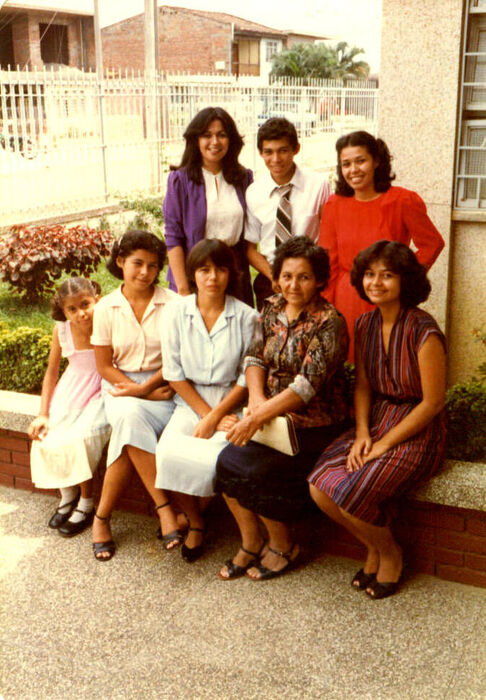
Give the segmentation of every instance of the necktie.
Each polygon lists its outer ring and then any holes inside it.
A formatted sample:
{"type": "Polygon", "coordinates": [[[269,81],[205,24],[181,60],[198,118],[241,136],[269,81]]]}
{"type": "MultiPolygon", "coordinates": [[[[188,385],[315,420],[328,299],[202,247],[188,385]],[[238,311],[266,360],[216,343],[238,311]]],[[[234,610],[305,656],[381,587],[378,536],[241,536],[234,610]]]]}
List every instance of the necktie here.
{"type": "Polygon", "coordinates": [[[277,247],[281,243],[283,243],[290,239],[292,235],[291,228],[291,205],[289,201],[292,185],[288,184],[275,188],[274,192],[277,191],[280,196],[280,198],[276,213],[276,217],[275,232],[276,238],[275,242],[277,247]]]}

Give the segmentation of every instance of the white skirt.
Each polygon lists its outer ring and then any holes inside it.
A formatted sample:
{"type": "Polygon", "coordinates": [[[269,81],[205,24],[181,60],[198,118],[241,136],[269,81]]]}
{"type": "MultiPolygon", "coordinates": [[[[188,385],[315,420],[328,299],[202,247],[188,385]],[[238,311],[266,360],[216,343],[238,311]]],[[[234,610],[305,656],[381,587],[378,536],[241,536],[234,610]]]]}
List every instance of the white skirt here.
{"type": "MultiPolygon", "coordinates": [[[[156,452],[157,472],[155,486],[159,488],[196,496],[205,497],[215,495],[214,487],[216,463],[219,454],[228,443],[225,431],[218,431],[209,439],[205,439],[193,437],[194,428],[201,419],[180,397],[176,396],[177,406],[158,443],[156,452]]],[[[211,407],[217,405],[231,388],[218,386],[206,387],[195,385],[196,389],[211,407]]]]}
{"type": "Polygon", "coordinates": [[[109,438],[111,430],[104,411],[103,398],[90,401],[83,409],[70,412],[49,430],[45,438],[33,441],[30,456],[32,480],[36,487],[47,489],[74,486],[92,478],[100,460],[104,448],[109,438]]]}
{"type": "MultiPolygon", "coordinates": [[[[102,391],[104,396],[107,419],[112,428],[112,432],[108,449],[107,462],[108,467],[120,456],[125,445],[130,445],[155,455],[157,442],[161,434],[172,415],[174,410],[174,404],[173,400],[159,401],[154,401],[136,397],[114,397],[108,392],[114,387],[103,378],[102,383],[102,391]]],[[[153,371],[146,372],[124,372],[128,377],[137,383],[141,383],[153,375],[153,371]]]]}

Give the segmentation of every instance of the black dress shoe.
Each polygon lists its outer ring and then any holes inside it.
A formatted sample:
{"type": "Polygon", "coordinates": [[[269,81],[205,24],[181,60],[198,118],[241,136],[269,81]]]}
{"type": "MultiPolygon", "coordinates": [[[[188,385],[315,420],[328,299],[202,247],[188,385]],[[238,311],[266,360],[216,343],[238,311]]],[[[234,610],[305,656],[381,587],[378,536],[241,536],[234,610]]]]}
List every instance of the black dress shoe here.
{"type": "MultiPolygon", "coordinates": [[[[181,548],[181,555],[184,560],[188,563],[193,563],[202,556],[204,549],[204,544],[202,543],[194,548],[190,548],[184,543],[181,548]]],[[[187,532],[193,531],[197,531],[203,533],[206,531],[202,528],[189,527],[187,532]]]]}
{"type": "Polygon", "coordinates": [[[80,489],[74,499],[70,502],[58,507],[48,522],[48,526],[53,529],[57,529],[67,521],[71,515],[77,504],[79,500],[80,496],[80,489]],[[66,507],[68,511],[60,512],[61,508],[63,511],[66,507]]]}
{"type": "Polygon", "coordinates": [[[76,522],[67,521],[61,526],[58,529],[59,534],[65,537],[71,537],[81,533],[92,524],[95,512],[94,508],[88,513],[87,513],[76,508],[74,512],[82,513],[83,517],[80,521],[76,522]]]}

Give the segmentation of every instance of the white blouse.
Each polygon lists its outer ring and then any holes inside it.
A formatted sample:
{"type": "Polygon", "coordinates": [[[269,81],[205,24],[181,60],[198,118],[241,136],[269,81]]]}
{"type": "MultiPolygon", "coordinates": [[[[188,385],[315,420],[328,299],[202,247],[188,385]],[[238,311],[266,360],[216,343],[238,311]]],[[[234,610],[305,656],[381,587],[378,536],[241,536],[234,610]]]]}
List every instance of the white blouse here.
{"type": "Polygon", "coordinates": [[[145,310],[141,323],[137,319],[127,299],[123,294],[122,286],[105,296],[95,305],[93,319],[93,330],[90,343],[97,346],[111,346],[113,350],[113,364],[123,372],[155,371],[160,368],[162,363],[159,327],[162,311],[167,303],[179,299],[178,295],[171,290],[155,286],[153,296],[145,310]]]}
{"type": "Polygon", "coordinates": [[[219,239],[231,247],[238,243],[243,228],[244,212],[234,187],[225,180],[222,171],[215,175],[202,167],[206,193],[207,213],[205,231],[205,237],[209,239],[219,239]]]}

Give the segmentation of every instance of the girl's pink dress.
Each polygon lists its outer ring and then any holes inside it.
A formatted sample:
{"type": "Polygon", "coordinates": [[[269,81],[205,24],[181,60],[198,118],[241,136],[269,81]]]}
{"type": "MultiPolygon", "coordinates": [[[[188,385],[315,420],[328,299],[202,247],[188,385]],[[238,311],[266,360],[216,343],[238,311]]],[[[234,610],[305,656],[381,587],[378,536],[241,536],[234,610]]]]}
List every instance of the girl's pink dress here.
{"type": "Polygon", "coordinates": [[[75,485],[91,478],[98,464],[104,447],[109,437],[110,429],[106,419],[101,391],[101,378],[96,367],[94,350],[76,350],[73,341],[70,321],[56,323],[63,357],[68,359],[69,364],[56,386],[49,408],[49,431],[45,438],[33,441],[31,452],[31,464],[32,480],[38,488],[59,488],[75,485]]]}

